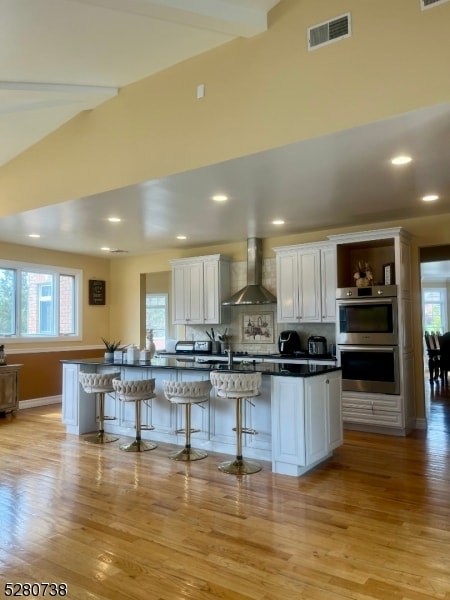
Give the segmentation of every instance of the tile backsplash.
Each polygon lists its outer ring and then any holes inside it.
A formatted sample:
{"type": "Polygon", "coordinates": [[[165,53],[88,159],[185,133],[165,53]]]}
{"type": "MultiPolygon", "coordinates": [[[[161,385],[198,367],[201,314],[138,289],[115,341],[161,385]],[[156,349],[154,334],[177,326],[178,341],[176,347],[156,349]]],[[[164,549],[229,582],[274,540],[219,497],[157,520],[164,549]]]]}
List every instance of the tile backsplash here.
{"type": "MultiPolygon", "coordinates": [[[[302,349],[306,350],[308,337],[312,335],[321,335],[326,337],[328,344],[335,343],[335,325],[331,323],[322,323],[292,324],[276,322],[276,303],[267,305],[230,307],[231,318],[230,323],[214,327],[216,334],[223,334],[227,328],[227,335],[231,335],[231,346],[234,352],[241,351],[252,353],[265,353],[270,354],[278,352],[278,337],[280,332],[289,329],[294,329],[299,333],[302,349]]],[[[247,265],[244,261],[231,263],[231,294],[237,292],[247,284],[247,265]]],[[[262,284],[276,296],[276,258],[263,259],[262,284]]],[[[186,326],[186,340],[208,340],[205,330],[211,328],[204,325],[186,326]]]]}

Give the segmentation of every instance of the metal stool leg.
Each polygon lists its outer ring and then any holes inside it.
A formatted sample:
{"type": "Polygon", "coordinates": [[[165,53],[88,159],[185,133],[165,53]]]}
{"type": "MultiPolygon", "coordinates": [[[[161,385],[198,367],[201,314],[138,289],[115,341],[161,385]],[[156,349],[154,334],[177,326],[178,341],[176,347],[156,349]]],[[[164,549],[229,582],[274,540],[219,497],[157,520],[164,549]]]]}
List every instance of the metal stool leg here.
{"type": "Polygon", "coordinates": [[[99,424],[99,429],[96,434],[85,436],[85,441],[96,444],[102,444],[117,441],[120,437],[104,433],[104,404],[105,392],[97,392],[96,396],[98,400],[99,414],[98,418],[99,424]]]}
{"type": "Polygon", "coordinates": [[[189,402],[185,404],[185,447],[181,450],[175,450],[169,453],[168,457],[173,460],[184,461],[193,461],[202,459],[207,457],[207,453],[204,451],[195,449],[191,447],[191,433],[196,430],[191,429],[191,403],[189,402]]]}
{"type": "Polygon", "coordinates": [[[218,469],[224,473],[240,475],[259,472],[262,468],[260,464],[252,460],[244,459],[242,455],[242,434],[243,430],[242,423],[242,398],[236,398],[236,435],[237,439],[236,443],[237,447],[235,460],[231,461],[226,461],[218,465],[218,469]]]}
{"type": "Polygon", "coordinates": [[[130,443],[120,445],[120,450],[132,452],[139,452],[152,450],[157,447],[157,443],[143,441],[141,438],[141,400],[135,400],[136,437],[134,441],[130,443]]]}

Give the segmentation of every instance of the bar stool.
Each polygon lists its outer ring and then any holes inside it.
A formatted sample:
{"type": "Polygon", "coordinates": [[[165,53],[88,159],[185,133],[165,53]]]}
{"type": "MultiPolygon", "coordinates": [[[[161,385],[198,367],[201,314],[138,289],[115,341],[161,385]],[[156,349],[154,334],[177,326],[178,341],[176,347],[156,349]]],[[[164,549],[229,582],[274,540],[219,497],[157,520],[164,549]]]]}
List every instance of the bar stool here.
{"type": "Polygon", "coordinates": [[[79,375],[79,381],[86,393],[91,394],[96,394],[96,398],[98,406],[98,416],[96,417],[99,423],[99,428],[96,434],[85,436],[84,439],[90,443],[101,444],[116,441],[119,437],[104,433],[104,420],[112,420],[116,417],[106,417],[104,414],[104,403],[105,393],[113,392],[114,390],[112,382],[114,378],[120,377],[120,373],[89,373],[81,372],[79,375]]]}
{"type": "Polygon", "coordinates": [[[171,403],[176,404],[185,405],[185,427],[181,429],[176,430],[176,434],[185,433],[185,447],[181,450],[174,450],[167,455],[173,460],[186,461],[200,460],[207,457],[207,452],[195,449],[191,447],[191,434],[201,430],[191,428],[191,408],[192,404],[200,404],[208,401],[211,388],[211,382],[207,380],[200,380],[198,381],[163,381],[163,387],[165,396],[171,403]]]}
{"type": "MultiPolygon", "coordinates": [[[[155,378],[145,380],[127,380],[113,379],[113,386],[119,397],[122,402],[135,402],[135,427],[136,433],[135,440],[130,443],[120,445],[120,450],[131,452],[139,452],[152,450],[156,448],[157,444],[150,442],[143,441],[141,438],[141,429],[143,429],[141,422],[141,402],[147,402],[155,397],[154,391],[155,385],[155,378]]],[[[149,431],[155,428],[151,425],[144,427],[149,431]]]]}
{"type": "MultiPolygon", "coordinates": [[[[260,395],[260,389],[262,380],[261,373],[257,372],[241,373],[234,372],[212,371],[210,375],[211,382],[220,398],[236,399],[236,431],[237,447],[235,460],[230,461],[226,461],[218,465],[219,470],[226,473],[239,475],[256,473],[262,469],[261,465],[255,461],[244,459],[242,455],[242,433],[247,431],[242,426],[242,399],[247,399],[260,395]]],[[[255,434],[255,430],[248,430],[249,433],[255,434]]]]}

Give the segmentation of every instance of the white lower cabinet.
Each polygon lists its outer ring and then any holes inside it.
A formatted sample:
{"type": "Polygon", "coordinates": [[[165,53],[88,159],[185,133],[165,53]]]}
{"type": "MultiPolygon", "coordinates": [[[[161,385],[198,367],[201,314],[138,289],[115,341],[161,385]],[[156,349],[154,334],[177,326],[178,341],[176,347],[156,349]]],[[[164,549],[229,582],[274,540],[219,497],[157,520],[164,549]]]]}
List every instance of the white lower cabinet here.
{"type": "MultiPolygon", "coordinates": [[[[257,432],[243,434],[243,457],[272,462],[272,470],[278,473],[299,476],[329,456],[334,448],[342,444],[341,385],[341,371],[334,371],[305,378],[297,377],[263,375],[260,396],[243,401],[243,426],[257,432]]],[[[179,445],[184,445],[184,435],[175,433],[185,425],[185,407],[172,404],[164,397],[163,380],[209,380],[209,370],[190,370],[139,366],[63,363],[63,422],[68,433],[79,435],[94,431],[98,428],[95,396],[85,393],[79,382],[79,372],[119,372],[122,379],[135,380],[155,378],[155,397],[151,402],[143,403],[141,412],[142,438],[179,445]],[[145,429],[151,425],[153,429],[145,429]]],[[[209,402],[192,407],[191,426],[198,430],[191,438],[191,446],[234,456],[236,450],[236,401],[218,397],[212,387],[209,402]]],[[[105,414],[116,419],[105,421],[105,431],[128,437],[134,437],[135,415],[135,402],[121,402],[113,391],[105,396],[105,414]]]]}
{"type": "Polygon", "coordinates": [[[340,371],[306,378],[272,377],[272,453],[273,471],[289,475],[300,475],[312,468],[331,455],[332,450],[343,443],[341,402],[340,397],[341,381],[340,371]]]}

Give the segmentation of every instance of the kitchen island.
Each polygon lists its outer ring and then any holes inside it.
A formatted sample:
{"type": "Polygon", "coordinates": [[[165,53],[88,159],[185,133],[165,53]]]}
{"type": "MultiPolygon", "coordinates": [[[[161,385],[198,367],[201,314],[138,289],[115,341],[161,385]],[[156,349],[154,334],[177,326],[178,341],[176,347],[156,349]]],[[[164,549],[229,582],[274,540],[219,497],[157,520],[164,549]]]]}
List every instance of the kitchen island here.
{"type": "MultiPolygon", "coordinates": [[[[242,372],[257,371],[263,373],[261,395],[245,403],[243,420],[246,427],[258,431],[257,435],[245,434],[243,438],[243,452],[246,457],[270,461],[274,472],[297,476],[301,475],[332,455],[333,449],[343,443],[341,399],[341,371],[333,364],[304,364],[265,361],[245,360],[232,366],[231,370],[242,372]]],[[[184,444],[184,438],[175,432],[184,425],[184,412],[180,406],[173,405],[164,398],[163,380],[185,381],[209,379],[210,370],[229,369],[226,363],[159,357],[151,361],[119,362],[106,362],[102,359],[63,360],[63,395],[62,418],[68,433],[79,435],[97,430],[95,403],[91,395],[85,393],[79,382],[79,372],[120,373],[120,379],[136,380],[155,378],[155,399],[142,407],[143,438],[178,445],[184,444]],[[145,431],[145,425],[153,425],[153,431],[145,431]]],[[[201,430],[191,437],[192,446],[206,450],[233,455],[235,451],[235,403],[217,396],[213,387],[209,403],[192,407],[192,427],[201,430]]],[[[115,419],[105,421],[105,431],[131,437],[134,435],[134,405],[120,402],[112,392],[105,397],[105,414],[115,419]]]]}

